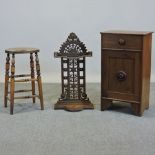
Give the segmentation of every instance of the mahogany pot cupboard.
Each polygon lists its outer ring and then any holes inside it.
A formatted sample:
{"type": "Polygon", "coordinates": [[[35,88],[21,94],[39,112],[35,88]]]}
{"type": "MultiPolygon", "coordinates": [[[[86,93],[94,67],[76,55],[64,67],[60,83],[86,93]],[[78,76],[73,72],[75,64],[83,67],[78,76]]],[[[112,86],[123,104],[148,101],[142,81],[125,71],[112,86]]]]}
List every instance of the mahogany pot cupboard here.
{"type": "Polygon", "coordinates": [[[113,101],[122,101],[131,103],[131,107],[135,114],[140,116],[143,114],[144,110],[149,108],[149,102],[150,82],[151,60],[151,50],[152,36],[152,32],[123,31],[119,31],[111,30],[113,31],[108,31],[101,33],[101,110],[105,110],[111,106],[113,101]]]}

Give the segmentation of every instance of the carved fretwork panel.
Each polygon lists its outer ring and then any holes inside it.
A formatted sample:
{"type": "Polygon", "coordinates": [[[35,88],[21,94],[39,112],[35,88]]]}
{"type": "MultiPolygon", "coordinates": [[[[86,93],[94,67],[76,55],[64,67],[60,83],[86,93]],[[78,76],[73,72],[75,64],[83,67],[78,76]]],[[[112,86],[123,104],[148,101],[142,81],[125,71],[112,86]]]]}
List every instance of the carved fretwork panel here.
{"type": "Polygon", "coordinates": [[[86,90],[85,85],[86,87],[85,81],[86,83],[85,76],[85,57],[88,56],[92,56],[92,52],[88,52],[85,46],[79,39],[76,35],[75,33],[71,33],[68,37],[66,41],[66,42],[63,43],[59,50],[59,52],[55,52],[55,57],[60,57],[61,59],[61,65],[62,85],[62,92],[61,96],[59,100],[55,106],[55,109],[65,109],[67,104],[81,105],[86,104],[85,109],[91,109],[94,107],[93,106],[89,100],[88,96],[87,98],[86,90]]]}

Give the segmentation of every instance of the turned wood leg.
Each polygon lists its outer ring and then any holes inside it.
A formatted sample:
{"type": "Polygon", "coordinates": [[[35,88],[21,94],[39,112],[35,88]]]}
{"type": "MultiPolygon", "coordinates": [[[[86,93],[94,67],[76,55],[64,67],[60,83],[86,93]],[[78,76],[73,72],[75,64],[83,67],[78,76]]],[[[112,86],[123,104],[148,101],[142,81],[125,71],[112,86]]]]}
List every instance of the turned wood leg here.
{"type": "Polygon", "coordinates": [[[101,102],[101,111],[103,111],[109,108],[112,104],[112,100],[108,99],[103,99],[102,97],[101,102]]]}
{"type": "Polygon", "coordinates": [[[44,105],[43,98],[42,85],[41,77],[38,77],[38,85],[39,95],[41,107],[41,110],[44,110],[44,105]]]}
{"type": "Polygon", "coordinates": [[[135,114],[135,115],[140,116],[144,115],[143,114],[143,110],[142,112],[141,108],[139,104],[131,103],[131,107],[133,111],[135,114]]]}
{"type": "MultiPolygon", "coordinates": [[[[31,79],[34,79],[35,78],[34,69],[34,64],[33,53],[30,53],[30,61],[31,75],[31,79]]],[[[35,95],[35,81],[31,81],[32,93],[32,95],[35,95]]],[[[32,98],[33,103],[35,103],[35,97],[32,98]]]]}
{"type": "Polygon", "coordinates": [[[4,95],[4,107],[7,107],[7,103],[8,91],[9,77],[10,61],[10,54],[7,54],[6,60],[5,71],[5,82],[4,95]]]}
{"type": "Polygon", "coordinates": [[[14,81],[15,67],[15,56],[16,55],[12,54],[11,67],[11,77],[10,90],[10,114],[13,114],[14,104],[14,81]]]}
{"type": "Polygon", "coordinates": [[[36,60],[36,64],[37,78],[38,86],[39,96],[40,100],[41,110],[44,110],[44,106],[43,97],[42,84],[40,71],[40,67],[39,60],[37,52],[35,54],[36,60]]]}

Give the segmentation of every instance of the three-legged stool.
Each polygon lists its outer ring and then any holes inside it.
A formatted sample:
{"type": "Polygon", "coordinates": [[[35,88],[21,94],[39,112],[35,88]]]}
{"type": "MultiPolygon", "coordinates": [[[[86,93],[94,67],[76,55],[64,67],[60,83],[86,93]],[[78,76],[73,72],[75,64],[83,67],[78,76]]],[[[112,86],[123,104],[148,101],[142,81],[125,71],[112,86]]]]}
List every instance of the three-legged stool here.
{"type": "Polygon", "coordinates": [[[31,48],[11,48],[5,50],[5,53],[7,53],[6,61],[5,76],[5,81],[4,100],[4,106],[7,107],[7,100],[11,101],[10,102],[10,114],[13,114],[14,104],[14,100],[17,99],[25,99],[32,98],[33,103],[35,103],[35,100],[37,96],[40,100],[41,110],[45,109],[44,108],[43,98],[42,85],[40,71],[40,67],[38,55],[39,49],[31,48]],[[25,74],[15,75],[15,54],[30,54],[30,62],[31,74],[25,74]],[[15,82],[31,82],[31,84],[32,88],[28,90],[14,90],[15,88],[15,82]],[[30,92],[31,90],[32,94],[33,95],[27,96],[21,96],[15,97],[14,93],[30,92]],[[36,80],[38,84],[38,90],[39,94],[37,95],[36,96],[35,89],[35,84],[36,80]],[[21,77],[28,77],[30,78],[22,79],[17,79],[16,81],[16,78],[20,78],[21,77]],[[10,83],[10,91],[8,91],[9,85],[10,83]],[[35,69],[36,71],[36,76],[38,77],[35,77],[35,69]],[[10,54],[11,56],[11,63],[10,60],[10,54]],[[34,59],[34,54],[35,56],[35,62],[34,59]],[[10,73],[10,69],[11,67],[11,71],[10,73]]]}

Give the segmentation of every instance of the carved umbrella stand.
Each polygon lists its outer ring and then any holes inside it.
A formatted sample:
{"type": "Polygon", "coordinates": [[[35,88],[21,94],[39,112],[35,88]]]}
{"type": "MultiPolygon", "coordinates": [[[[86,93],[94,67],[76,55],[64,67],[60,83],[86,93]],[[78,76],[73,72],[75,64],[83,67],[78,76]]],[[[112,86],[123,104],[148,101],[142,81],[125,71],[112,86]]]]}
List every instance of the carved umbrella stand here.
{"type": "Polygon", "coordinates": [[[90,57],[92,56],[92,52],[87,51],[87,50],[84,44],[79,39],[76,35],[75,33],[70,33],[70,34],[67,39],[66,42],[64,42],[60,48],[59,52],[55,52],[54,55],[55,58],[61,58],[61,68],[62,88],[62,92],[61,96],[57,102],[54,107],[56,109],[64,109],[70,111],[79,111],[85,109],[94,109],[94,107],[87,96],[86,91],[86,86],[85,67],[85,57],[90,57]]]}

